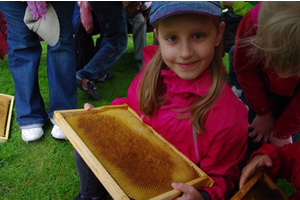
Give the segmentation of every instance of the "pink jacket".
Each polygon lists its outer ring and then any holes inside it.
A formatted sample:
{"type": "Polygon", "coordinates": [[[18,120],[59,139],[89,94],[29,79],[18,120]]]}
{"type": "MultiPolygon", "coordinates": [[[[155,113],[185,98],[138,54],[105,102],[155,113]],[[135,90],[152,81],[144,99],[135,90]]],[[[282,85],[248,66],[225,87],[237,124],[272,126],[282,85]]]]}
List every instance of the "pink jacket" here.
{"type": "MultiPolygon", "coordinates": [[[[161,72],[166,88],[167,99],[171,103],[159,107],[156,115],[148,119],[139,112],[137,99],[138,93],[138,84],[141,77],[141,73],[136,76],[129,87],[127,98],[122,98],[114,100],[112,104],[121,104],[125,103],[135,110],[145,123],[151,126],[154,130],[160,134],[206,173],[216,182],[212,188],[202,188],[210,194],[212,199],[228,199],[231,192],[234,186],[234,181],[238,181],[240,173],[236,165],[243,160],[246,149],[247,131],[247,112],[246,108],[235,96],[228,85],[224,81],[224,89],[220,97],[211,110],[210,114],[205,120],[205,126],[206,134],[195,134],[196,138],[193,140],[193,126],[189,123],[191,119],[179,119],[178,114],[174,110],[183,109],[190,105],[197,99],[207,93],[211,85],[211,79],[209,70],[205,71],[194,80],[184,80],[180,78],[171,70],[162,70],[161,72]]],[[[146,65],[154,55],[158,46],[147,46],[144,50],[144,54],[146,65]]]]}

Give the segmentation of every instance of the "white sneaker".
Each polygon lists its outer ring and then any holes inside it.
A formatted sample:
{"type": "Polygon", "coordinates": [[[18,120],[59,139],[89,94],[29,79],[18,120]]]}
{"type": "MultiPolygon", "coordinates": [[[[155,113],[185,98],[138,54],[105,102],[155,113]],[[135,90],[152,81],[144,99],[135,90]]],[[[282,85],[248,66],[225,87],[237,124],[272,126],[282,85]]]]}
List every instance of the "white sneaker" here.
{"type": "Polygon", "coordinates": [[[242,89],[237,89],[236,86],[232,86],[231,88],[234,93],[238,99],[239,98],[240,98],[242,94],[242,89]]]}
{"type": "Polygon", "coordinates": [[[44,132],[42,128],[33,128],[29,129],[22,129],[21,131],[22,139],[26,142],[34,141],[42,137],[44,133],[44,132]]]}
{"type": "Polygon", "coordinates": [[[54,139],[63,140],[68,140],[68,139],[59,127],[60,126],[54,125],[52,130],[51,133],[51,134],[54,139]]]}

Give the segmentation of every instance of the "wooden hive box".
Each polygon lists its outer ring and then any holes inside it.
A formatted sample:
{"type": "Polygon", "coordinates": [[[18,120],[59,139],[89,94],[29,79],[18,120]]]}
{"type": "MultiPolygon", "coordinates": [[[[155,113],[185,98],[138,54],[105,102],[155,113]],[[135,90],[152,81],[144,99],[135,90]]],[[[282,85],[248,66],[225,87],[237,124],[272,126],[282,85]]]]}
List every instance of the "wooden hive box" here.
{"type": "Polygon", "coordinates": [[[126,105],[119,106],[104,106],[99,108],[95,108],[88,111],[83,109],[55,111],[53,119],[62,130],[72,144],[113,198],[115,200],[124,200],[135,199],[139,200],[150,199],[156,200],[161,199],[173,199],[182,194],[171,187],[171,182],[182,182],[193,186],[198,189],[202,187],[211,187],[214,181],[208,176],[198,167],[150,127],[144,123],[132,109],[126,105]]]}
{"type": "Polygon", "coordinates": [[[267,174],[262,171],[260,171],[247,182],[231,199],[232,200],[288,200],[288,198],[273,181],[267,174]]]}
{"type": "Polygon", "coordinates": [[[13,108],[14,96],[2,94],[0,94],[0,142],[4,142],[8,140],[9,133],[11,120],[12,112],[13,108]]]}

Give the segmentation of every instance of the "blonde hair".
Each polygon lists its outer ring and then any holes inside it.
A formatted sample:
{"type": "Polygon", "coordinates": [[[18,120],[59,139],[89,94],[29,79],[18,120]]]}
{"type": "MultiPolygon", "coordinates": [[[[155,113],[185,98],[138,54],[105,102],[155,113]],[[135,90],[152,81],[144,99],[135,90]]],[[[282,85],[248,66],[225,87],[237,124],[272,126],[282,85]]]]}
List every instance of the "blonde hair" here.
{"type": "MultiPolygon", "coordinates": [[[[168,69],[162,58],[160,47],[154,57],[145,69],[143,73],[140,81],[139,102],[139,108],[141,113],[147,117],[153,116],[156,112],[158,107],[169,103],[165,101],[163,92],[164,86],[162,82],[161,71],[163,69],[168,69]]],[[[204,119],[210,109],[218,98],[223,89],[223,84],[225,77],[223,72],[222,49],[222,42],[220,42],[220,45],[215,48],[215,53],[211,64],[209,67],[212,79],[212,84],[210,89],[205,96],[201,97],[190,106],[186,110],[191,110],[190,114],[183,116],[186,118],[191,117],[192,120],[191,123],[198,133],[205,133],[204,126],[204,119]]],[[[220,18],[214,17],[214,22],[219,32],[220,26],[220,18]]]]}
{"type": "Polygon", "coordinates": [[[265,59],[265,66],[273,69],[282,77],[287,77],[295,75],[300,75],[300,2],[289,1],[279,2],[281,1],[271,2],[267,1],[262,3],[258,15],[258,30],[256,35],[248,39],[248,42],[252,45],[248,55],[261,60],[265,59]]]}

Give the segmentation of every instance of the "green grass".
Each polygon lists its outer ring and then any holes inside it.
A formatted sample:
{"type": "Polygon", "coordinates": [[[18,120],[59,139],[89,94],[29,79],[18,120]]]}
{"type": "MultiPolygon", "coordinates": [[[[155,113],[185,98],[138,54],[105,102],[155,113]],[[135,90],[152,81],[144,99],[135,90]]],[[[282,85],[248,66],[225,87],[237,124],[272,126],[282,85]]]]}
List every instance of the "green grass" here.
{"type": "MultiPolygon", "coordinates": [[[[22,140],[18,126],[16,122],[16,111],[14,106],[11,122],[10,133],[8,141],[0,144],[0,199],[7,200],[31,199],[34,200],[69,200],[74,198],[79,192],[79,179],[73,156],[73,148],[69,141],[58,141],[51,138],[50,133],[52,126],[49,120],[44,126],[45,133],[42,140],[30,143],[26,143],[22,140]]],[[[129,34],[128,43],[128,48],[124,54],[110,70],[116,75],[113,79],[103,84],[99,84],[97,87],[98,92],[102,95],[102,99],[99,101],[94,100],[85,95],[82,91],[78,90],[78,101],[77,108],[83,108],[84,103],[88,102],[96,106],[109,105],[113,99],[126,96],[128,87],[138,71],[134,58],[134,53],[132,37],[129,34]]],[[[14,83],[8,68],[7,59],[5,55],[4,63],[0,62],[0,93],[14,95],[14,83]]],[[[48,109],[49,102],[48,97],[48,85],[46,71],[46,44],[42,42],[43,49],[39,73],[39,81],[41,90],[45,103],[46,109],[48,109]]],[[[285,181],[280,180],[278,185],[288,194],[292,194],[295,190],[291,188],[291,185],[285,181]]],[[[147,43],[152,44],[154,34],[148,33],[147,38],[147,43]]],[[[228,61],[227,56],[223,60],[228,71],[228,61]]]]}

